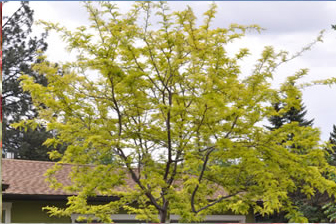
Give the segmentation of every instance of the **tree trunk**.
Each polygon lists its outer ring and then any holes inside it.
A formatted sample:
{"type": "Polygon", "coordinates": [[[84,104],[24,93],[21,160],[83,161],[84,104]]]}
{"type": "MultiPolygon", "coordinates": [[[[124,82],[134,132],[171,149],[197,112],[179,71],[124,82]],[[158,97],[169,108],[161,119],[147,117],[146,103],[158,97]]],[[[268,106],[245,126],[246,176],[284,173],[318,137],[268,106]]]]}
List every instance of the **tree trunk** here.
{"type": "Polygon", "coordinates": [[[168,216],[167,217],[168,213],[168,209],[166,208],[165,208],[161,210],[159,216],[160,214],[160,223],[166,223],[168,216]]]}

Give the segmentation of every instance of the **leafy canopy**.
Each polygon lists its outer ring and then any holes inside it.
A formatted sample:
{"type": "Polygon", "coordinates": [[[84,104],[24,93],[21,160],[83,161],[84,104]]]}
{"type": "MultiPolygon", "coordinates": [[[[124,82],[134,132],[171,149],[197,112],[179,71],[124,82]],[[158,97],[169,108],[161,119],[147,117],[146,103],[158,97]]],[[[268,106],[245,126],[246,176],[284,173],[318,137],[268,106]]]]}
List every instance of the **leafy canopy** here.
{"type": "Polygon", "coordinates": [[[98,4],[84,3],[89,13],[91,22],[90,28],[83,26],[71,31],[56,24],[44,23],[48,29],[55,30],[61,34],[70,51],[77,52],[77,61],[56,65],[42,58],[42,62],[35,65],[34,69],[49,80],[47,86],[39,85],[31,76],[22,77],[23,90],[29,91],[39,112],[39,118],[34,120],[24,120],[15,126],[43,124],[49,130],[55,130],[56,136],[46,141],[45,145],[68,145],[64,154],[52,153],[51,158],[61,158],[55,168],[47,173],[52,184],[77,194],[69,198],[68,208],[46,207],[52,215],[91,214],[109,223],[111,214],[122,210],[137,214],[138,219],[165,222],[171,214],[180,215],[183,222],[201,221],[206,214],[215,214],[231,211],[238,214],[246,214],[251,210],[265,214],[280,210],[288,211],[290,222],[306,222],[287,194],[296,190],[296,182],[302,182],[304,195],[311,196],[317,191],[335,194],[336,183],[323,178],[323,172],[336,172],[327,162],[319,144],[319,131],[309,126],[301,126],[296,122],[288,123],[273,131],[264,128],[261,123],[271,116],[280,115],[300,106],[298,98],[302,93],[293,83],[306,74],[308,70],[300,70],[281,85],[280,89],[272,88],[270,83],[279,65],[294,58],[286,52],[277,52],[271,47],[266,47],[250,75],[241,74],[240,65],[249,53],[249,49],[241,48],[233,57],[227,53],[226,48],[231,42],[244,36],[248,30],[261,30],[258,26],[245,26],[233,24],[226,28],[212,28],[211,23],[215,17],[216,5],[211,3],[209,10],[204,13],[204,22],[199,27],[191,7],[179,12],[171,12],[165,2],[137,2],[128,13],[121,15],[113,2],[105,2],[98,4]],[[53,174],[62,168],[62,163],[71,163],[75,166],[71,175],[72,186],[64,186],[56,181],[53,174]],[[120,200],[100,205],[89,205],[86,198],[97,195],[118,196],[120,200]],[[278,100],[280,94],[287,94],[286,106],[278,112],[271,105],[278,100]],[[299,145],[301,153],[296,155],[294,145],[299,145]],[[289,133],[294,133],[294,138],[286,142],[289,133]],[[263,200],[263,207],[256,203],[263,200]],[[127,184],[131,179],[134,186],[127,184]],[[82,166],[89,163],[95,166],[82,166]]]}
{"type": "MultiPolygon", "coordinates": [[[[333,125],[333,129],[331,133],[330,131],[329,144],[330,144],[328,148],[325,149],[328,151],[327,158],[328,161],[331,165],[336,166],[336,125],[333,125]]],[[[324,205],[323,207],[325,215],[328,217],[330,222],[335,222],[336,220],[336,205],[335,200],[324,205]]],[[[336,176],[335,174],[331,174],[329,178],[334,180],[336,183],[336,176]]]]}
{"type": "MultiPolygon", "coordinates": [[[[301,182],[294,183],[297,188],[294,192],[290,192],[289,195],[294,203],[294,204],[298,206],[300,212],[302,212],[309,222],[313,223],[320,222],[324,222],[329,221],[328,217],[323,211],[323,206],[334,199],[326,196],[328,195],[317,192],[311,197],[309,199],[302,191],[301,182]]],[[[299,105],[298,109],[293,107],[285,113],[280,116],[272,116],[268,119],[271,125],[272,126],[265,126],[270,130],[274,130],[278,128],[287,123],[296,122],[301,126],[313,126],[313,120],[307,120],[305,116],[307,112],[301,98],[299,98],[300,105],[299,105]]],[[[282,211],[262,218],[262,222],[274,222],[281,223],[288,222],[288,219],[285,219],[286,213],[282,211]]],[[[280,101],[275,103],[273,106],[276,111],[280,111],[284,106],[280,98],[280,101]]],[[[292,132],[288,137],[287,141],[292,140],[294,136],[292,132]]],[[[329,164],[334,165],[330,163],[331,158],[329,155],[327,158],[329,164]]],[[[301,146],[295,146],[297,149],[301,146]]],[[[300,153],[300,150],[297,150],[297,153],[300,153]]],[[[330,153],[328,150],[326,154],[330,153]]],[[[285,98],[287,97],[283,96],[285,98]]]]}

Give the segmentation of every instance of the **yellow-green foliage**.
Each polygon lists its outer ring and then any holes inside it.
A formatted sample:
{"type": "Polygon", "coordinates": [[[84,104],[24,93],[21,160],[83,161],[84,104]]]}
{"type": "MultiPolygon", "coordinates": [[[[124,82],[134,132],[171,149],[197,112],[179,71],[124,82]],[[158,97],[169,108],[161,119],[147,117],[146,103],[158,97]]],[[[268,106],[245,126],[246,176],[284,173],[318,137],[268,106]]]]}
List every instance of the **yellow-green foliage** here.
{"type": "Polygon", "coordinates": [[[49,62],[44,58],[33,67],[39,74],[48,77],[48,86],[37,85],[31,77],[26,76],[22,78],[23,89],[30,92],[41,117],[33,121],[24,121],[16,126],[43,124],[49,130],[54,130],[55,138],[44,143],[56,147],[62,143],[68,146],[64,154],[51,153],[51,158],[60,158],[59,167],[63,163],[76,164],[71,175],[73,186],[59,185],[53,176],[57,169],[48,173],[48,178],[54,186],[63,188],[78,195],[70,198],[66,209],[47,208],[53,215],[90,214],[109,222],[111,214],[121,209],[138,214],[138,219],[156,221],[159,213],[162,223],[169,214],[180,215],[184,221],[200,221],[206,214],[230,211],[239,214],[247,214],[251,209],[262,214],[270,214],[279,210],[287,211],[290,222],[302,222],[306,221],[293,205],[287,194],[299,188],[309,197],[319,190],[335,196],[336,184],[324,178],[323,174],[336,171],[327,164],[319,143],[319,131],[311,127],[301,127],[296,123],[291,123],[271,132],[261,125],[269,116],[284,113],[290,108],[299,106],[298,97],[301,93],[294,83],[308,71],[302,70],[287,79],[279,89],[272,88],[270,82],[280,64],[292,59],[287,52],[277,52],[271,47],[266,47],[250,75],[242,75],[239,64],[250,52],[244,48],[231,57],[226,53],[226,46],[231,42],[245,35],[247,30],[260,30],[259,26],[244,26],[233,24],[227,28],[212,28],[211,24],[217,8],[213,3],[204,15],[204,24],[196,26],[196,18],[191,9],[171,13],[165,2],[138,2],[126,15],[121,15],[111,1],[98,4],[84,3],[90,15],[91,26],[71,31],[54,24],[43,22],[47,28],[59,32],[71,51],[78,53],[77,61],[58,65],[49,62]],[[86,198],[97,195],[118,196],[121,200],[103,205],[89,205],[86,198]],[[280,99],[281,94],[287,95],[284,109],[276,113],[271,104],[280,99]],[[132,179],[136,187],[127,186],[126,179],[132,179]],[[156,25],[150,17],[155,15],[160,22],[156,25]],[[261,200],[265,206],[259,206],[256,202],[261,200]],[[295,136],[287,142],[290,133],[295,136]]]}

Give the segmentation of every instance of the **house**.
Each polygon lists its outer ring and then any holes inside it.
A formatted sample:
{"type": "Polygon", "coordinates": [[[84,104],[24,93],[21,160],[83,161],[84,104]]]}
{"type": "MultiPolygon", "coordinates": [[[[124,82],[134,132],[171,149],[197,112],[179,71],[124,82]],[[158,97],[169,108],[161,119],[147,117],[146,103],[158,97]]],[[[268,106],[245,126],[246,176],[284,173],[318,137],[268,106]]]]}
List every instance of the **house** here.
{"type": "MultiPolygon", "coordinates": [[[[2,176],[4,185],[5,184],[9,186],[3,193],[3,205],[2,209],[4,215],[3,220],[7,223],[33,222],[37,223],[60,222],[67,223],[71,222],[71,218],[61,218],[49,217],[46,213],[42,211],[42,207],[49,205],[61,206],[65,206],[67,194],[61,191],[56,191],[49,188],[48,183],[44,182],[45,177],[42,175],[55,164],[50,162],[33,161],[9,159],[2,159],[2,176]]],[[[62,174],[66,175],[67,169],[64,169],[62,174]]]]}
{"type": "MultiPolygon", "coordinates": [[[[3,204],[2,208],[4,217],[3,218],[3,222],[8,223],[75,223],[78,216],[78,214],[74,214],[70,217],[64,217],[60,218],[56,217],[49,217],[45,211],[41,209],[46,206],[66,207],[67,197],[71,195],[61,190],[55,190],[51,189],[46,181],[44,175],[46,171],[54,166],[53,162],[38,161],[7,159],[2,159],[3,185],[8,187],[3,193],[3,204]]],[[[242,222],[254,222],[254,217],[252,213],[246,216],[242,215],[227,214],[225,215],[208,215],[205,222],[214,222],[218,223],[227,222],[242,222]]],[[[125,214],[117,214],[112,216],[113,222],[130,223],[140,222],[135,219],[135,215],[125,214]]],[[[66,164],[61,171],[57,173],[57,179],[64,184],[70,184],[70,180],[68,177],[72,165],[66,164]]],[[[116,200],[116,197],[109,197],[100,196],[90,200],[94,203],[103,203],[112,200],[116,200]]],[[[171,222],[178,222],[178,216],[174,215],[171,215],[171,222]]]]}

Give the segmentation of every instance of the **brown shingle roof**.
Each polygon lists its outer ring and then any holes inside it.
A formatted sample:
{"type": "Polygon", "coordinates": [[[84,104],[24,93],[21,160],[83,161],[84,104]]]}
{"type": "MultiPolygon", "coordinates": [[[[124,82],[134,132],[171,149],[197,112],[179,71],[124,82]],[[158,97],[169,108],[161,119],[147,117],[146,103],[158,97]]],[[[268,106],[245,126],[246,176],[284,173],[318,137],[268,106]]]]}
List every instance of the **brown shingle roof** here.
{"type": "MultiPolygon", "coordinates": [[[[9,188],[2,194],[31,195],[71,195],[70,193],[59,190],[55,190],[49,187],[49,183],[45,180],[46,178],[44,175],[48,169],[51,169],[55,164],[54,162],[36,161],[27,160],[7,159],[3,159],[2,162],[3,179],[3,183],[9,185],[9,188]]],[[[73,165],[69,164],[62,164],[63,168],[56,173],[56,179],[61,183],[66,186],[71,185],[71,181],[68,176],[70,172],[73,165]]],[[[135,184],[130,175],[128,174],[126,179],[126,183],[130,188],[134,188],[135,184]]],[[[223,189],[219,187],[216,189],[215,194],[211,197],[217,197],[221,195],[227,195],[223,189]]],[[[116,190],[124,191],[124,188],[122,187],[117,187],[116,190]]]]}
{"type": "MultiPolygon", "coordinates": [[[[11,194],[34,195],[70,195],[62,190],[54,190],[49,187],[49,183],[45,181],[45,175],[46,171],[54,166],[55,162],[35,161],[26,160],[6,159],[2,159],[2,166],[3,182],[9,185],[9,188],[2,194],[11,194]]],[[[67,185],[71,183],[68,175],[71,169],[71,165],[63,165],[63,169],[57,173],[57,179],[62,183],[67,185]]]]}
{"type": "MultiPolygon", "coordinates": [[[[55,164],[55,162],[37,161],[28,160],[8,159],[3,159],[2,161],[3,183],[10,186],[3,194],[28,195],[73,195],[68,192],[63,191],[59,189],[57,190],[50,188],[50,183],[46,181],[46,177],[44,175],[48,169],[51,169],[55,164]]],[[[58,182],[62,183],[65,187],[71,185],[71,181],[69,176],[71,169],[74,165],[68,164],[62,164],[62,169],[58,170],[55,176],[58,182]]],[[[127,179],[126,177],[126,182],[129,187],[133,188],[135,184],[129,174],[127,179]]],[[[123,191],[125,189],[122,187],[117,187],[117,190],[123,191]]]]}

